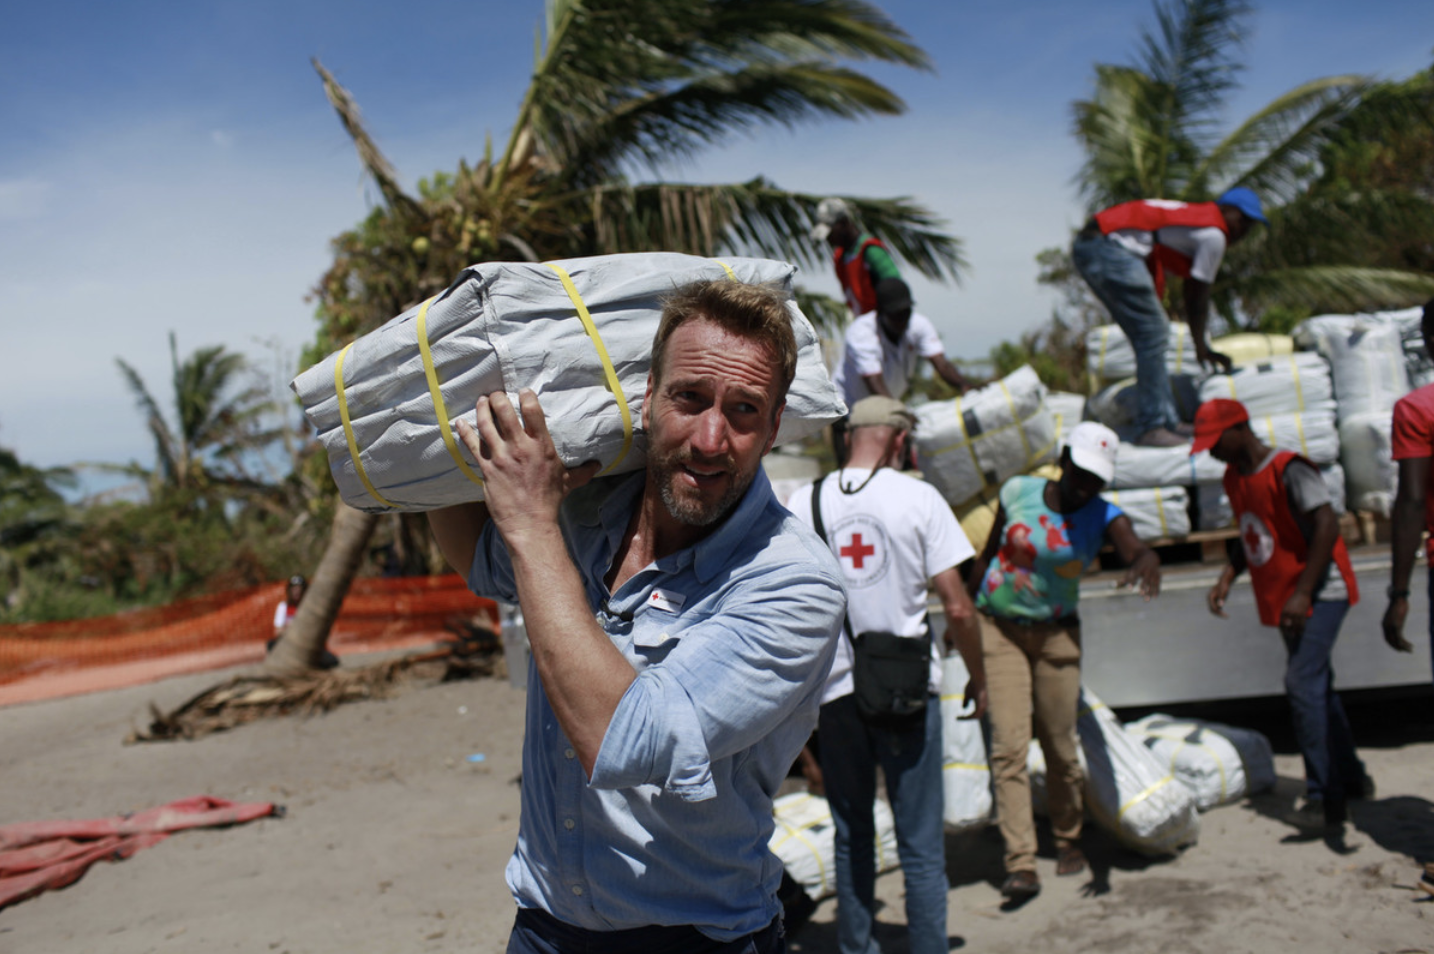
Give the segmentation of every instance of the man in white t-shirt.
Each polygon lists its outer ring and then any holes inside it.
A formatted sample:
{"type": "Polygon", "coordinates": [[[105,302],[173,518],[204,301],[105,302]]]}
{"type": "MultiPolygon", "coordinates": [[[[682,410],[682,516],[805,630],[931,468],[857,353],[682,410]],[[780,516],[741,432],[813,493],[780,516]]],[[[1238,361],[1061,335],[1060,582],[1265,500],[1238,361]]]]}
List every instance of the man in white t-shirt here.
{"type": "MultiPolygon", "coordinates": [[[[869,396],[854,403],[849,422],[851,455],[846,465],[817,486],[826,540],[838,557],[848,589],[848,635],[841,636],[823,695],[818,733],[823,782],[835,824],[838,943],[841,951],[877,951],[871,935],[874,916],[876,767],[881,766],[893,812],[906,888],[906,910],[911,954],[947,952],[940,688],[943,652],[932,644],[925,711],[902,725],[872,724],[861,716],[854,697],[852,634],[883,633],[927,641],[928,584],[937,591],[946,619],[944,645],[960,653],[971,675],[965,696],[975,704],[967,718],[979,718],[986,706],[985,675],[975,611],[956,568],[975,553],[948,505],[932,486],[890,468],[905,457],[905,446],[916,419],[904,404],[887,396],[869,396]]],[[[812,486],[794,492],[787,506],[800,519],[814,525],[812,486]]]]}
{"type": "Polygon", "coordinates": [[[1211,289],[1228,245],[1240,241],[1256,222],[1268,224],[1257,196],[1249,188],[1237,187],[1222,194],[1215,202],[1191,203],[1160,199],[1125,202],[1098,212],[1076,236],[1071,255],[1076,269],[1127,336],[1136,354],[1137,402],[1136,443],[1151,446],[1174,446],[1190,442],[1192,430],[1178,420],[1170,387],[1166,359],[1170,323],[1162,302],[1166,272],[1182,276],[1184,308],[1200,365],[1230,370],[1231,358],[1208,347],[1206,331],[1211,289]]]}
{"type": "Polygon", "coordinates": [[[915,374],[919,357],[929,360],[937,374],[954,388],[964,392],[967,384],[961,372],[946,358],[943,345],[930,319],[914,311],[909,287],[900,278],[887,278],[876,285],[877,309],[856,318],[847,330],[841,361],[833,375],[833,381],[842,392],[849,409],[866,396],[874,394],[903,399],[915,374]]]}

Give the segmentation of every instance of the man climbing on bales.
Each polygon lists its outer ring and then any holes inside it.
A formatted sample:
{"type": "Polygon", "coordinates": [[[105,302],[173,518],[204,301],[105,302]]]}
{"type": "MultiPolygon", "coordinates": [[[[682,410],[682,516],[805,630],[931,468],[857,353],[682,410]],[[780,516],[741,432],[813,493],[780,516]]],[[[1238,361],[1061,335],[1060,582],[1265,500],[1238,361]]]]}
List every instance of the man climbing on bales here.
{"type": "Polygon", "coordinates": [[[1199,363],[1229,371],[1231,358],[1210,348],[1205,337],[1211,289],[1227,246],[1243,239],[1255,222],[1268,224],[1257,196],[1249,188],[1237,187],[1222,194],[1215,202],[1193,203],[1154,199],[1122,203],[1099,212],[1078,232],[1072,247],[1073,264],[1128,338],[1136,355],[1137,443],[1148,446],[1177,446],[1188,441],[1189,430],[1180,424],[1171,393],[1166,359],[1170,322],[1162,303],[1166,270],[1182,277],[1184,306],[1199,363]]]}

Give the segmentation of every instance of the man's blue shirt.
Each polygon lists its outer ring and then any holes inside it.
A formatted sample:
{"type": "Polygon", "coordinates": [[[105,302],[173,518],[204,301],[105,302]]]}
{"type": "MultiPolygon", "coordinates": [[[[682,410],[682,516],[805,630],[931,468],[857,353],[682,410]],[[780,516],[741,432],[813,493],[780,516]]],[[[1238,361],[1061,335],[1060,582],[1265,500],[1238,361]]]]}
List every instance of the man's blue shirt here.
{"type": "MultiPolygon", "coordinates": [[[[557,721],[534,667],[530,667],[519,842],[505,874],[518,906],[542,908],[567,923],[598,931],[687,923],[722,941],[763,929],[781,910],[775,896],[782,866],[767,848],[773,825],[770,802],[812,729],[846,605],[840,570],[827,547],[778,503],[762,471],[725,521],[701,542],[647,566],[609,596],[604,582],[644,487],[645,474],[597,480],[571,494],[563,505],[561,527],[598,622],[639,674],[618,705],[601,746],[590,783],[557,721]]],[[[480,595],[516,602],[512,568],[503,542],[490,521],[478,545],[468,584],[480,595]]]]}

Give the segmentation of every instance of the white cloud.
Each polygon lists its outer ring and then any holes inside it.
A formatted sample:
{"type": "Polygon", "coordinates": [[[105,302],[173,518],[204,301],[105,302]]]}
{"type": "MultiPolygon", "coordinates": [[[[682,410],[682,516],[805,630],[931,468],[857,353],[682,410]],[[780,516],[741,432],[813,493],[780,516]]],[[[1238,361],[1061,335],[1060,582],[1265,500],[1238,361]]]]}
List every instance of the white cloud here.
{"type": "Polygon", "coordinates": [[[218,129],[211,131],[210,136],[212,142],[217,146],[223,149],[229,149],[235,144],[235,138],[234,134],[228,131],[218,129]]]}

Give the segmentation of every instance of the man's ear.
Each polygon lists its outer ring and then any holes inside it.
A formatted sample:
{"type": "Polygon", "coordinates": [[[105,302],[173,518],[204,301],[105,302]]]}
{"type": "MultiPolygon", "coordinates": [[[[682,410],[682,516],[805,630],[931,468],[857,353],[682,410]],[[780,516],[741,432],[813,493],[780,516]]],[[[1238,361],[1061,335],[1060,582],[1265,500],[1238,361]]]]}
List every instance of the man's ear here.
{"type": "Polygon", "coordinates": [[[774,419],[772,430],[766,442],[762,452],[763,456],[770,452],[774,445],[775,439],[780,428],[781,418],[786,405],[784,401],[777,409],[774,419]]]}
{"type": "Polygon", "coordinates": [[[650,420],[650,409],[654,387],[653,376],[650,370],[647,380],[641,416],[641,426],[644,431],[649,430],[650,420]]]}

